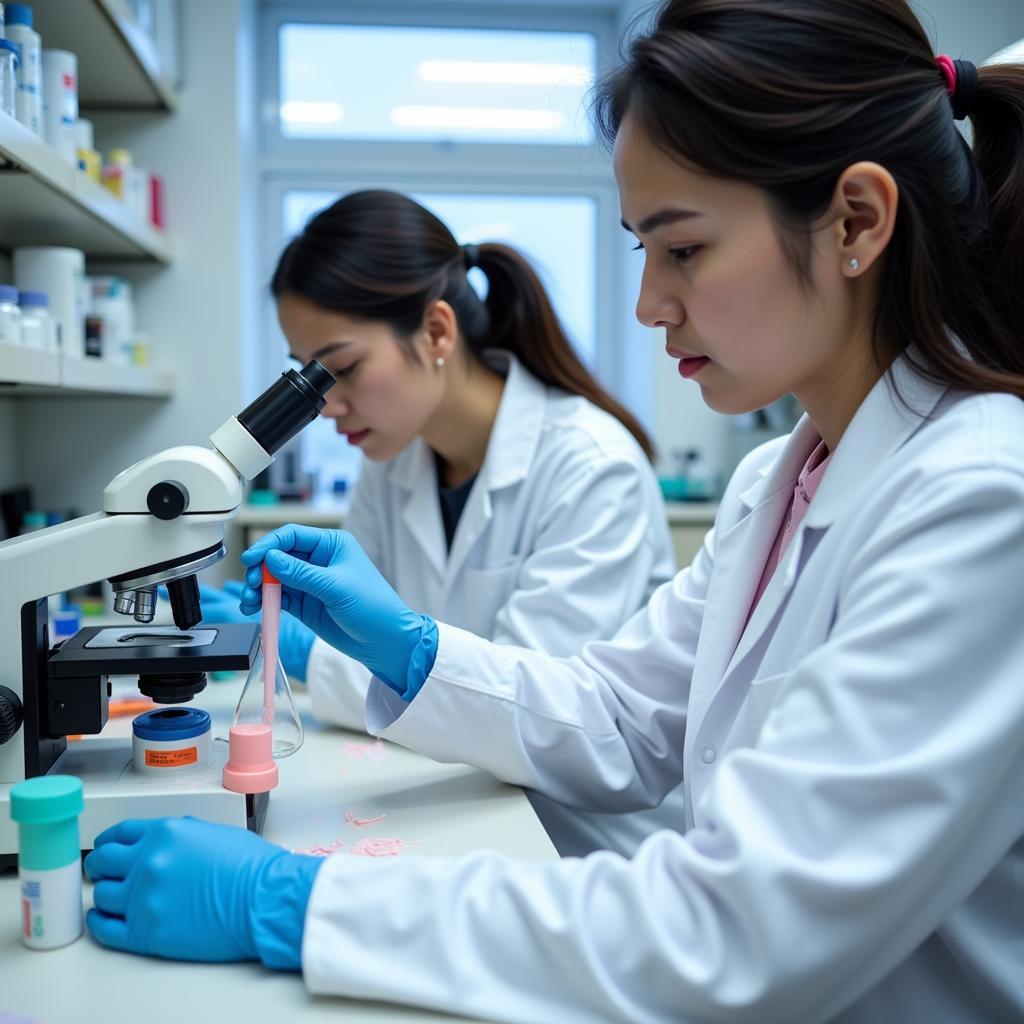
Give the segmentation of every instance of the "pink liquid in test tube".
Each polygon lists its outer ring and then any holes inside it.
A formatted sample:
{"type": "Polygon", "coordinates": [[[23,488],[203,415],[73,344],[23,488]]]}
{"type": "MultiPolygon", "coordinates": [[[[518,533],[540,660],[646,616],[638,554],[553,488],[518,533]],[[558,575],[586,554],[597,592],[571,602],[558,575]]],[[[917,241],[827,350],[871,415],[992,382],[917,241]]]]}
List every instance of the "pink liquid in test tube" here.
{"type": "Polygon", "coordinates": [[[279,628],[281,609],[281,585],[264,564],[263,569],[262,600],[262,648],[264,667],[264,686],[263,723],[272,726],[274,717],[274,704],[275,686],[278,657],[279,628]]]}

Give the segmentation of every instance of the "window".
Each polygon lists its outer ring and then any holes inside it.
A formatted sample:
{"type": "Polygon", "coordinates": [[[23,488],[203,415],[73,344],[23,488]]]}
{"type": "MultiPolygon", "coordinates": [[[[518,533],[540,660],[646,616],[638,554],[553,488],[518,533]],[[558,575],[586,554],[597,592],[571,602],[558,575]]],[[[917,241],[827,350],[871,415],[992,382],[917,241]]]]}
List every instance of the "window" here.
{"type": "Polygon", "coordinates": [[[286,137],[490,142],[497,143],[590,144],[594,134],[581,102],[594,77],[597,40],[590,34],[401,26],[300,24],[285,23],[279,29],[280,80],[279,130],[286,137]]]}
{"type": "MultiPolygon", "coordinates": [[[[582,196],[416,193],[411,196],[445,222],[461,244],[487,241],[508,243],[523,252],[537,269],[569,335],[583,360],[592,364],[595,357],[595,284],[596,274],[595,243],[597,212],[593,198],[582,196]]],[[[285,240],[299,233],[311,216],[334,201],[338,194],[293,190],[284,194],[283,226],[285,240]]],[[[481,294],[486,293],[486,281],[480,273],[473,283],[481,294]]]]}
{"type": "MultiPolygon", "coordinates": [[[[262,288],[285,243],[317,212],[341,194],[361,188],[390,188],[411,195],[446,221],[460,242],[501,241],[521,249],[536,267],[577,350],[607,387],[620,392],[622,353],[615,325],[622,321],[619,282],[627,246],[618,223],[618,203],[607,154],[597,145],[586,106],[586,96],[616,35],[611,5],[560,9],[555,5],[361,3],[339,4],[265,2],[261,19],[261,143],[258,163],[262,288]]],[[[337,437],[332,424],[321,422],[302,432],[303,464],[317,471],[319,491],[331,491],[336,479],[352,476],[359,457],[337,437]]],[[[266,317],[261,354],[268,375],[279,372],[287,350],[273,315],[266,317]]],[[[487,280],[476,271],[473,284],[484,293],[487,280]]]]}

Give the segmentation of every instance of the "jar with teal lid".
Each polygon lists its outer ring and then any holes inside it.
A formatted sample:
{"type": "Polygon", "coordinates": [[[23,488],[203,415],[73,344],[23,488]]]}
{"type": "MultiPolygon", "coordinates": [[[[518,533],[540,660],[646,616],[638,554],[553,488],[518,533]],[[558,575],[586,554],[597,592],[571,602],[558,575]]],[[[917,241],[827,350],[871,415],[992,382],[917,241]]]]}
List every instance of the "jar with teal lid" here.
{"type": "Polygon", "coordinates": [[[81,935],[83,926],[81,847],[79,832],[79,816],[84,808],[83,786],[80,779],[66,775],[48,775],[21,781],[10,789],[11,816],[19,828],[19,878],[21,893],[21,931],[24,944],[33,949],[52,949],[67,945],[81,935]]]}

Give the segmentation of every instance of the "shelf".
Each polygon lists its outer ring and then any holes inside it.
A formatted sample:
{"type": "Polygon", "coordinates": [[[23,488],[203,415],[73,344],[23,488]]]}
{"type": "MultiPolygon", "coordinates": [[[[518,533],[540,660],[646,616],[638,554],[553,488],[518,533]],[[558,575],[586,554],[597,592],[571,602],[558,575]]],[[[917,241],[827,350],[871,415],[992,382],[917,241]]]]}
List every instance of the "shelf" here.
{"type": "Polygon", "coordinates": [[[59,353],[42,351],[0,344],[0,396],[63,396],[68,397],[94,395],[150,397],[168,397],[174,392],[174,378],[170,373],[149,368],[117,365],[90,358],[62,357],[59,353]]]}
{"type": "Polygon", "coordinates": [[[0,387],[6,392],[8,386],[47,386],[58,387],[60,382],[60,357],[58,353],[5,344],[0,346],[0,387]]]}
{"type": "Polygon", "coordinates": [[[154,42],[139,27],[119,0],[33,0],[34,27],[41,35],[44,47],[70,50],[78,55],[78,86],[80,107],[87,111],[95,109],[175,111],[177,102],[175,91],[163,76],[154,42]]]}
{"type": "Polygon", "coordinates": [[[173,376],[168,372],[142,367],[111,364],[98,359],[64,357],[61,362],[61,389],[69,394],[85,392],[112,395],[151,397],[168,397],[173,391],[173,376]]]}
{"type": "Polygon", "coordinates": [[[162,233],[134,217],[124,203],[102,186],[62,159],[41,139],[10,116],[0,112],[0,238],[5,249],[28,245],[64,245],[81,249],[90,257],[142,258],[167,264],[172,260],[170,246],[162,233]]]}

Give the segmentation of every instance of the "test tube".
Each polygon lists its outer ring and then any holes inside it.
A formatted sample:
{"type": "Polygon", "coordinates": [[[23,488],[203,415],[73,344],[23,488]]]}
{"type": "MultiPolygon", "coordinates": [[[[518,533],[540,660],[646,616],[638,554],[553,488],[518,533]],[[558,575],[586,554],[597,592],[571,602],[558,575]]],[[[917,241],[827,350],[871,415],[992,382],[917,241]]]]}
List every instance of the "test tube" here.
{"type": "Polygon", "coordinates": [[[275,675],[278,662],[278,651],[281,605],[281,584],[263,564],[262,574],[262,644],[264,668],[264,689],[263,722],[269,726],[273,724],[274,716],[275,675]]]}

